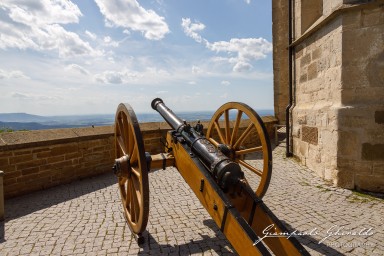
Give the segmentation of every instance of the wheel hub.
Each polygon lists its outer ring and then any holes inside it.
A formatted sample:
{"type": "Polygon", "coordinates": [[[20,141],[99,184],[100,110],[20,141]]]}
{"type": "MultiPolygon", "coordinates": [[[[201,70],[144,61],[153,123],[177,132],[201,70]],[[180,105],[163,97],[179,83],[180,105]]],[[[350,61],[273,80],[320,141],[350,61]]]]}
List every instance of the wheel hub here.
{"type": "Polygon", "coordinates": [[[117,177],[121,177],[130,178],[131,172],[130,159],[128,155],[125,155],[117,159],[115,159],[115,163],[113,167],[113,171],[114,173],[117,177]]]}

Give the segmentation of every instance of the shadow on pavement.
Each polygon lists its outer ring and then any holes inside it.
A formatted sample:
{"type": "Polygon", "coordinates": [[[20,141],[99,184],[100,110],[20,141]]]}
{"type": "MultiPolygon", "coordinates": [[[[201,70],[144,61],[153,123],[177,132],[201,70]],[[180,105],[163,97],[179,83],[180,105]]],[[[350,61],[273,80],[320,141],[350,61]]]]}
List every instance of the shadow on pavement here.
{"type": "Polygon", "coordinates": [[[5,241],[5,221],[0,221],[0,243],[6,242],[5,241]]]}
{"type": "Polygon", "coordinates": [[[3,227],[0,226],[0,235],[2,230],[4,230],[4,224],[9,221],[29,214],[67,201],[107,187],[117,183],[116,178],[111,172],[93,177],[75,181],[71,183],[57,186],[25,195],[9,199],[5,201],[5,221],[0,223],[3,227]]]}
{"type": "Polygon", "coordinates": [[[237,255],[232,247],[232,251],[225,247],[230,245],[223,234],[220,231],[212,219],[208,219],[203,221],[204,225],[210,228],[215,232],[215,236],[213,237],[199,233],[202,239],[196,240],[192,240],[188,243],[176,245],[166,244],[159,244],[153,236],[146,231],[144,234],[146,240],[144,244],[140,246],[142,249],[137,255],[148,255],[148,253],[154,253],[174,255],[184,255],[201,254],[205,251],[213,250],[219,255],[237,255]]]}
{"type": "MultiPolygon", "coordinates": [[[[299,236],[295,236],[300,243],[304,246],[304,245],[317,252],[324,255],[343,256],[344,254],[328,246],[324,243],[319,243],[319,241],[313,237],[309,235],[297,235],[299,236]]],[[[304,232],[300,230],[294,228],[284,221],[281,222],[286,226],[286,228],[289,230],[293,232],[294,230],[298,231],[295,233],[300,234],[304,234],[304,232]]]]}

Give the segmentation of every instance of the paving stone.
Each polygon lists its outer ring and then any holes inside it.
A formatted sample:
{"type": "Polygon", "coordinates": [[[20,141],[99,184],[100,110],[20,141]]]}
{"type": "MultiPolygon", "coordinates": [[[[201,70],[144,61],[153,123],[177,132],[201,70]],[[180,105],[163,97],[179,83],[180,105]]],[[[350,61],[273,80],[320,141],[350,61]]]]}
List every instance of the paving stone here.
{"type": "MultiPolygon", "coordinates": [[[[194,195],[174,167],[165,170],[154,171],[149,174],[150,188],[150,214],[147,229],[145,233],[146,243],[140,247],[133,238],[123,216],[116,179],[112,174],[107,174],[11,199],[5,202],[5,222],[0,222],[0,255],[160,255],[234,255],[235,251],[194,195]]],[[[269,188],[263,199],[266,204],[280,220],[284,222],[289,230],[304,233],[316,229],[318,234],[297,236],[297,238],[312,255],[384,255],[382,243],[384,239],[384,201],[380,199],[363,198],[347,190],[329,186],[311,171],[292,160],[284,157],[284,147],[276,147],[273,152],[273,173],[269,188]],[[335,231],[339,228],[345,231],[357,231],[372,228],[371,234],[366,236],[357,236],[335,231]]],[[[258,178],[252,174],[247,176],[250,184],[255,186],[258,178]]],[[[254,160],[253,164],[258,165],[258,160],[254,160]]]]}

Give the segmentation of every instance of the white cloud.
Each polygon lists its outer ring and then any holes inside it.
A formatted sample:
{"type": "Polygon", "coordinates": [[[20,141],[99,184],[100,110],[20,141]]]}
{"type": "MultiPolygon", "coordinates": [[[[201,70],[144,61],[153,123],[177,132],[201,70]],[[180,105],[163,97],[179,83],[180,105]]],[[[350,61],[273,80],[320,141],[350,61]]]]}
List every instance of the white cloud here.
{"type": "Polygon", "coordinates": [[[104,36],[104,43],[108,46],[117,47],[119,46],[119,42],[115,41],[114,42],[110,36],[106,36],[105,38],[104,36]]]}
{"type": "Polygon", "coordinates": [[[199,74],[203,73],[203,70],[199,67],[193,65],[192,68],[192,73],[195,74],[199,74]]]}
{"type": "Polygon", "coordinates": [[[12,92],[10,97],[21,100],[25,100],[36,101],[36,100],[41,101],[53,101],[61,98],[59,97],[46,95],[38,94],[30,94],[26,93],[12,92]]]}
{"type": "Polygon", "coordinates": [[[221,84],[225,86],[229,86],[231,83],[228,81],[224,80],[220,82],[222,83],[221,84]]]}
{"type": "Polygon", "coordinates": [[[26,94],[19,93],[15,92],[14,91],[11,95],[12,99],[13,98],[19,99],[26,100],[32,99],[32,97],[26,94]]]}
{"type": "Polygon", "coordinates": [[[204,30],[205,26],[203,23],[192,23],[190,18],[182,18],[182,26],[185,34],[193,39],[197,42],[206,44],[205,45],[208,49],[217,53],[224,53],[228,55],[228,57],[218,57],[211,59],[216,62],[220,62],[224,61],[229,63],[233,65],[233,71],[239,72],[252,70],[253,66],[250,62],[257,60],[266,58],[268,53],[272,52],[272,44],[267,40],[263,38],[233,38],[228,41],[220,41],[211,43],[207,40],[201,37],[201,36],[198,32],[204,30]]]}
{"type": "Polygon", "coordinates": [[[48,0],[32,1],[25,1],[3,0],[0,6],[4,7],[5,9],[9,9],[9,17],[14,21],[24,24],[28,24],[32,23],[37,25],[56,24],[61,24],[76,23],[79,21],[79,17],[83,15],[82,14],[78,7],[70,1],[64,0],[60,0],[52,1],[48,0]]]}
{"type": "Polygon", "coordinates": [[[140,76],[136,73],[128,70],[124,70],[122,71],[104,71],[103,73],[95,75],[95,79],[100,82],[107,84],[121,84],[128,83],[132,81],[134,81],[140,76]]]}
{"type": "Polygon", "coordinates": [[[225,93],[221,95],[220,94],[219,98],[223,98],[224,99],[228,98],[228,93],[225,93]]]}
{"type": "Polygon", "coordinates": [[[254,67],[251,64],[243,61],[240,61],[236,62],[236,63],[233,68],[233,71],[239,72],[248,71],[252,69],[254,67]]]}
{"type": "Polygon", "coordinates": [[[67,69],[70,69],[75,70],[81,73],[81,74],[88,75],[90,72],[88,70],[81,66],[77,64],[71,64],[67,66],[67,69]]]}
{"type": "Polygon", "coordinates": [[[272,44],[267,40],[263,38],[245,38],[241,39],[237,38],[233,38],[229,41],[221,41],[207,44],[207,47],[212,50],[218,52],[237,53],[239,58],[243,59],[247,59],[254,60],[265,58],[267,53],[272,52],[272,44]]]}
{"type": "Polygon", "coordinates": [[[32,1],[17,1],[17,2],[9,0],[0,2],[1,10],[6,13],[9,17],[0,16],[0,49],[14,48],[23,49],[33,49],[39,51],[50,50],[54,50],[58,51],[60,57],[66,57],[80,55],[100,55],[101,52],[96,51],[90,46],[88,42],[83,41],[77,34],[66,30],[60,24],[78,23],[79,18],[82,14],[78,7],[70,1],[64,0],[48,1],[50,0],[32,1]]]}
{"type": "Polygon", "coordinates": [[[251,62],[266,58],[268,53],[272,52],[272,44],[267,40],[263,38],[233,38],[228,41],[220,41],[212,43],[207,42],[206,45],[207,48],[217,53],[222,53],[227,55],[227,57],[218,56],[210,59],[214,62],[220,63],[228,63],[232,65],[232,70],[236,72],[250,71],[253,67],[251,62]]]}
{"type": "Polygon", "coordinates": [[[191,18],[182,18],[182,22],[181,27],[182,25],[185,34],[190,37],[194,39],[196,42],[201,43],[203,40],[200,34],[198,33],[196,33],[205,29],[205,25],[202,23],[192,23],[190,19],[191,18]]]}
{"type": "Polygon", "coordinates": [[[97,39],[97,35],[87,30],[86,29],[85,33],[90,39],[95,40],[97,39]]]}
{"type": "Polygon", "coordinates": [[[249,4],[251,3],[251,0],[245,0],[246,3],[249,4]]]}
{"type": "Polygon", "coordinates": [[[159,40],[163,38],[166,34],[170,32],[167,24],[164,20],[164,17],[159,16],[157,13],[152,10],[147,10],[142,7],[136,0],[111,0],[107,1],[103,0],[95,0],[100,9],[100,12],[105,16],[105,22],[107,26],[116,27],[120,27],[128,29],[135,31],[139,31],[143,33],[145,38],[152,40],[159,40]]]}
{"type": "Polygon", "coordinates": [[[0,79],[6,79],[17,78],[21,78],[28,79],[29,77],[25,75],[22,71],[18,70],[4,71],[6,70],[0,69],[0,79]]]}

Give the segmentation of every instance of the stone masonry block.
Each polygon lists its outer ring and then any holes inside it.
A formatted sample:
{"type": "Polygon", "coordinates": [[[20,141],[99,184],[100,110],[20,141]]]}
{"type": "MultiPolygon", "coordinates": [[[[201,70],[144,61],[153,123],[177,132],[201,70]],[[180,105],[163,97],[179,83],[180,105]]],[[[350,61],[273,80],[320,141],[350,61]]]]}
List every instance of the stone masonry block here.
{"type": "Polygon", "coordinates": [[[318,144],[318,128],[316,127],[302,126],[301,133],[302,131],[302,140],[309,143],[316,145],[318,144]]]}
{"type": "Polygon", "coordinates": [[[362,26],[365,27],[377,26],[378,25],[381,23],[383,23],[383,20],[384,14],[382,6],[381,8],[377,8],[372,10],[367,10],[367,9],[362,11],[362,26]]]}
{"type": "Polygon", "coordinates": [[[315,60],[321,57],[322,53],[322,48],[320,47],[318,48],[316,48],[312,53],[312,60],[315,60]]]}
{"type": "Polygon", "coordinates": [[[37,166],[38,167],[33,167],[25,169],[24,168],[21,172],[23,177],[24,176],[25,176],[33,174],[37,174],[39,171],[39,167],[37,166]]]}
{"type": "Polygon", "coordinates": [[[308,77],[307,73],[305,73],[301,75],[299,79],[299,82],[302,83],[306,82],[308,77]]]}
{"type": "Polygon", "coordinates": [[[373,163],[373,174],[378,175],[384,175],[384,162],[377,162],[373,163]]]}
{"type": "Polygon", "coordinates": [[[46,159],[35,159],[37,160],[33,160],[28,162],[17,164],[16,163],[17,170],[22,170],[27,169],[33,167],[38,167],[38,166],[46,164],[46,159]]]}
{"type": "Polygon", "coordinates": [[[76,143],[71,143],[67,144],[63,144],[56,146],[54,146],[51,150],[51,156],[62,155],[67,154],[65,153],[70,152],[77,151],[78,149],[78,144],[76,143]]]}
{"type": "Polygon", "coordinates": [[[58,162],[60,162],[64,160],[65,160],[65,156],[63,155],[59,155],[61,156],[55,156],[47,158],[47,164],[58,162]]]}
{"type": "Polygon", "coordinates": [[[335,181],[335,185],[336,185],[343,188],[352,189],[355,187],[354,174],[354,172],[345,170],[339,170],[339,172],[337,174],[337,178],[335,181]]]}
{"type": "Polygon", "coordinates": [[[300,60],[300,66],[303,67],[307,65],[311,62],[311,54],[307,54],[303,56],[300,60]]]}
{"type": "Polygon", "coordinates": [[[373,160],[378,161],[376,160],[384,161],[384,144],[377,144],[363,143],[362,146],[362,154],[361,156],[363,160],[373,160]]]}
{"type": "Polygon", "coordinates": [[[318,62],[315,62],[311,63],[308,67],[308,80],[311,80],[317,77],[318,76],[317,63],[318,62]]]}
{"type": "Polygon", "coordinates": [[[343,15],[343,22],[342,20],[343,26],[343,30],[356,29],[360,27],[361,23],[361,11],[359,10],[360,11],[348,12],[343,15]]]}
{"type": "MultiPolygon", "coordinates": [[[[364,73],[365,73],[368,79],[370,88],[371,87],[384,87],[384,47],[380,52],[371,58],[369,60],[364,73]]],[[[382,32],[383,34],[384,32],[384,28],[382,32]]]]}
{"type": "Polygon", "coordinates": [[[355,131],[340,131],[339,134],[339,147],[338,151],[340,155],[344,156],[357,157],[359,152],[360,152],[360,144],[359,135],[358,133],[357,135],[355,131]]]}
{"type": "Polygon", "coordinates": [[[31,154],[31,150],[29,149],[27,150],[17,150],[13,151],[13,155],[16,156],[23,155],[27,155],[31,154]]]}
{"type": "Polygon", "coordinates": [[[384,124],[384,111],[375,111],[375,122],[378,124],[384,124]]]}
{"type": "Polygon", "coordinates": [[[357,174],[355,180],[355,184],[357,189],[361,190],[372,191],[380,192],[384,192],[384,175],[377,176],[375,175],[361,175],[357,174]]]}
{"type": "Polygon", "coordinates": [[[5,158],[0,158],[0,166],[9,165],[9,158],[7,157],[3,157],[5,158]]]}
{"type": "Polygon", "coordinates": [[[20,177],[22,175],[21,171],[15,171],[11,172],[7,172],[5,176],[6,179],[10,179],[20,177]]]}

